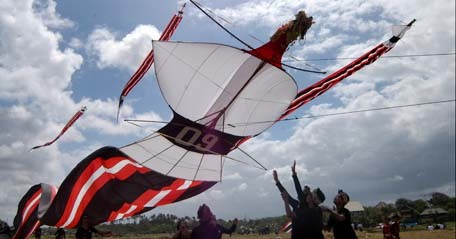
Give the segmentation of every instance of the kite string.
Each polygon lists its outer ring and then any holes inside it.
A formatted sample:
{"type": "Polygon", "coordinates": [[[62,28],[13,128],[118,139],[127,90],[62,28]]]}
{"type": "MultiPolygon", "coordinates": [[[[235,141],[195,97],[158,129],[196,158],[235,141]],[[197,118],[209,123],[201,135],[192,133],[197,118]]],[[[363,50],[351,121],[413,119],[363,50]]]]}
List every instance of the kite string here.
{"type": "MultiPolygon", "coordinates": [[[[454,102],[456,101],[456,99],[447,99],[449,100],[445,100],[426,102],[418,103],[392,106],[376,108],[367,109],[351,111],[342,112],[326,114],[318,115],[310,115],[299,117],[289,118],[285,118],[281,120],[278,121],[277,122],[282,121],[288,121],[305,119],[309,118],[313,118],[331,116],[360,113],[374,111],[386,110],[391,109],[411,107],[426,105],[439,104],[445,103],[454,102]]],[[[232,123],[226,124],[229,126],[234,128],[235,127],[254,124],[260,124],[276,122],[277,121],[275,120],[270,120],[272,121],[263,121],[244,123],[241,122],[237,123],[232,123]]],[[[135,125],[139,127],[144,127],[133,123],[130,121],[136,121],[150,123],[155,123],[158,121],[138,120],[124,120],[131,124],[135,125]]]]}
{"type": "Polygon", "coordinates": [[[401,105],[385,107],[375,108],[360,110],[342,112],[325,114],[317,115],[310,115],[299,117],[289,118],[285,118],[278,121],[263,121],[244,123],[231,123],[230,126],[235,127],[248,125],[259,124],[270,123],[274,122],[289,121],[320,117],[333,116],[349,114],[360,113],[374,111],[386,110],[391,109],[402,108],[419,106],[445,103],[454,102],[456,101],[456,99],[453,99],[449,100],[444,100],[431,102],[417,103],[413,104],[401,105]]]}
{"type": "MultiPolygon", "coordinates": [[[[215,23],[231,36],[237,40],[248,48],[252,50],[256,50],[253,47],[241,39],[225,27],[215,19],[203,9],[201,4],[194,1],[195,0],[190,0],[191,4],[192,3],[202,12],[215,23]]],[[[282,62],[282,65],[287,67],[293,69],[305,72],[321,74],[326,74],[326,72],[320,70],[314,71],[316,70],[309,70],[303,69],[286,64],[282,62]]]]}
{"type": "MultiPolygon", "coordinates": [[[[443,56],[456,55],[456,53],[454,52],[450,52],[448,53],[438,53],[420,54],[400,55],[387,55],[380,57],[383,58],[396,58],[415,57],[419,57],[438,56],[443,56]]],[[[304,61],[302,62],[311,61],[322,61],[341,60],[349,60],[356,59],[358,58],[350,57],[337,57],[333,58],[325,58],[305,59],[294,59],[294,61],[304,61]]],[[[290,62],[293,60],[284,60],[284,62],[290,62]]]]}

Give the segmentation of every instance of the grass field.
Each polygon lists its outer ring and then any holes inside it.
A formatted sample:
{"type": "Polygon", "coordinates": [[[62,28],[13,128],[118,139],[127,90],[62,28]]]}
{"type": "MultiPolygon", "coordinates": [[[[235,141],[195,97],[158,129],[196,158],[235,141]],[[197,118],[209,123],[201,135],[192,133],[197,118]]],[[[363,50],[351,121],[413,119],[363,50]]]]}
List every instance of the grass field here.
{"type": "MultiPolygon", "coordinates": [[[[454,229],[447,229],[445,230],[438,230],[430,231],[424,230],[414,231],[410,231],[400,232],[401,239],[456,239],[456,233],[454,229]]],[[[238,235],[234,234],[230,237],[229,235],[224,235],[222,239],[287,239],[291,238],[289,234],[285,234],[253,235],[238,235]]],[[[115,239],[165,239],[170,238],[170,235],[162,235],[145,235],[137,236],[115,237],[109,237],[115,239]]],[[[358,238],[361,239],[383,239],[383,236],[381,232],[357,232],[358,238]]],[[[332,233],[324,233],[326,239],[333,239],[332,233]]],[[[71,236],[67,238],[72,238],[71,236]]]]}
{"type": "MultiPolygon", "coordinates": [[[[427,227],[424,225],[420,225],[413,228],[405,231],[401,231],[400,235],[401,239],[456,239],[456,226],[454,222],[446,222],[447,228],[438,230],[429,231],[425,229],[427,227]]],[[[276,235],[277,234],[261,235],[256,234],[252,235],[242,235],[234,234],[230,237],[229,235],[224,235],[223,239],[290,239],[290,234],[283,233],[276,235]]],[[[152,234],[148,235],[139,235],[117,236],[108,237],[103,239],[170,239],[172,235],[168,234],[152,234]]],[[[373,231],[355,231],[359,239],[383,239],[382,232],[377,229],[368,229],[373,231]]],[[[324,232],[325,239],[334,239],[331,233],[324,232]]],[[[69,232],[71,233],[67,233],[67,238],[70,239],[76,238],[74,236],[74,231],[69,232]]],[[[42,239],[54,239],[55,237],[48,234],[44,236],[43,235],[42,239]]],[[[95,236],[94,238],[101,239],[102,237],[95,236]]]]}

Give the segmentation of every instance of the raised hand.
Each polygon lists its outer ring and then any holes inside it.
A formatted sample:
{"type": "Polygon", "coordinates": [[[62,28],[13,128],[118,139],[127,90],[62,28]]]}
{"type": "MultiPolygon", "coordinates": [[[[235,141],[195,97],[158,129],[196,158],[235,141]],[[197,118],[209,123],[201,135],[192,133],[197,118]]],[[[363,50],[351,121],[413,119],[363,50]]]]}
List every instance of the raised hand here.
{"type": "Polygon", "coordinates": [[[278,179],[278,175],[276,170],[273,170],[273,177],[275,182],[277,183],[279,180],[278,179]]]}
{"type": "Polygon", "coordinates": [[[294,160],[294,162],[291,168],[293,174],[295,175],[296,173],[296,160],[294,160]]]}

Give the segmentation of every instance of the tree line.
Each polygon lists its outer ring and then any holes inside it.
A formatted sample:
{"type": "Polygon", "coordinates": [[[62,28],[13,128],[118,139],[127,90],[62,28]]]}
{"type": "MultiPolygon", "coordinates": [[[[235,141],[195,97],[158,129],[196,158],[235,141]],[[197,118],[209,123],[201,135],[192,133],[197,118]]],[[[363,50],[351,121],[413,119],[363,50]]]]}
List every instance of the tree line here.
{"type": "MultiPolygon", "coordinates": [[[[355,216],[353,222],[362,224],[365,227],[375,227],[378,223],[382,222],[383,217],[396,213],[406,212],[410,215],[403,217],[403,221],[409,220],[418,221],[420,212],[421,213],[428,208],[441,208],[448,211],[448,221],[455,221],[455,197],[450,197],[443,193],[436,192],[432,194],[430,199],[426,200],[422,199],[414,200],[403,198],[399,198],[393,203],[388,204],[384,203],[380,203],[374,206],[364,206],[364,212],[355,216]]],[[[197,218],[193,217],[185,217],[181,218],[171,214],[156,214],[146,215],[144,214],[125,219],[104,224],[99,226],[103,230],[108,230],[118,235],[170,233],[176,231],[176,222],[180,219],[185,219],[191,228],[198,224],[197,218]]],[[[273,233],[278,231],[290,220],[285,216],[279,216],[256,219],[239,219],[237,232],[246,233],[258,233],[266,231],[273,233]]],[[[219,223],[228,227],[231,221],[226,221],[222,219],[218,219],[219,223]]]]}

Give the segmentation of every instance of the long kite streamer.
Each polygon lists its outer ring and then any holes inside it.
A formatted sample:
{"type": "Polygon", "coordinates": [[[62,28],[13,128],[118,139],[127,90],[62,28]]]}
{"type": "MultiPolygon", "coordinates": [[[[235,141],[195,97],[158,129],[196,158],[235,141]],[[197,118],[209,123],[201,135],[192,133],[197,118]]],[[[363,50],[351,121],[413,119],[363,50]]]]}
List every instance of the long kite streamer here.
{"type": "Polygon", "coordinates": [[[45,143],[46,144],[36,146],[31,149],[32,150],[47,146],[51,145],[52,144],[60,138],[75,122],[83,115],[87,108],[86,106],[83,106],[68,122],[61,131],[56,138],[49,142],[45,143]]]}
{"type": "MultiPolygon", "coordinates": [[[[117,118],[119,117],[120,109],[123,104],[125,98],[130,92],[140,81],[150,68],[154,62],[154,50],[152,49],[148,54],[140,66],[137,70],[132,76],[126,84],[123,89],[119,98],[117,118]]],[[[172,18],[166,27],[159,39],[159,40],[164,41],[168,41],[171,37],[175,31],[181,21],[183,17],[183,10],[185,5],[184,3],[181,10],[176,13],[172,18]]]]}
{"type": "Polygon", "coordinates": [[[378,45],[352,62],[345,66],[328,76],[303,90],[300,91],[295,99],[288,108],[279,119],[280,120],[284,118],[293,112],[306,103],[312,100],[318,96],[322,94],[340,82],[344,79],[368,65],[374,62],[384,54],[390,51],[403,36],[406,31],[410,29],[412,25],[416,20],[414,19],[407,25],[402,27],[401,31],[397,34],[393,35],[390,39],[378,45]]]}

